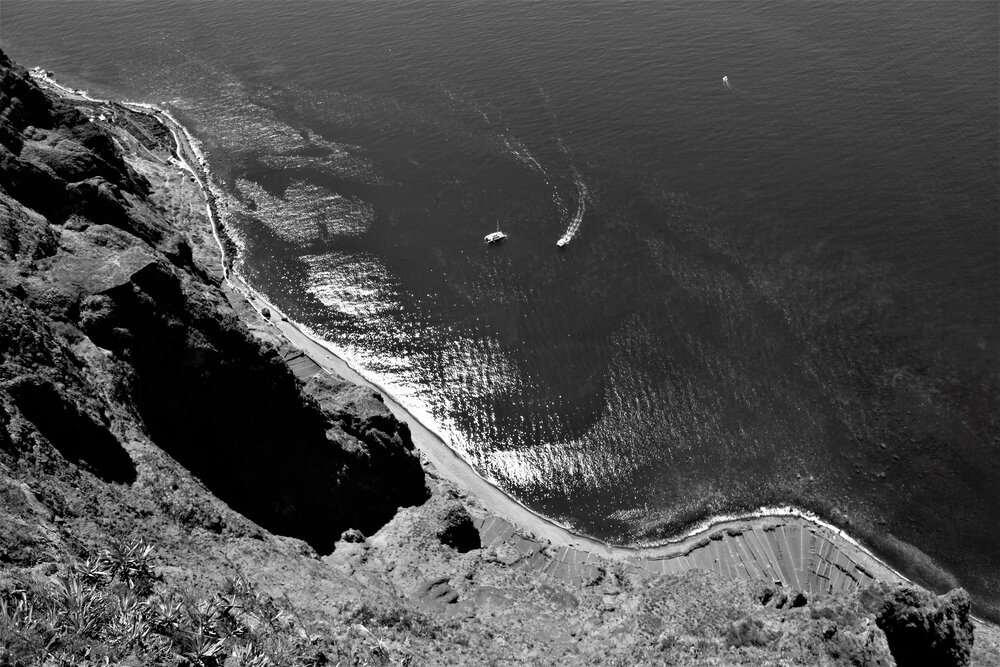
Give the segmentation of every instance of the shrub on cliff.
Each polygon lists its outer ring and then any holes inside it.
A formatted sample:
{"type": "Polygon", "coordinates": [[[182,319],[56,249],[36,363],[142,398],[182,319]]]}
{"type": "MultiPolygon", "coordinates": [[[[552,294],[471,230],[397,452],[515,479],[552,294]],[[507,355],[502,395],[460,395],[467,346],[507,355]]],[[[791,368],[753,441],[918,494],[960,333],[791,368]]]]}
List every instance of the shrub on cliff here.
{"type": "Polygon", "coordinates": [[[776,636],[765,629],[761,620],[746,616],[731,623],[725,634],[726,645],[733,647],[764,646],[775,640],[776,636]]]}

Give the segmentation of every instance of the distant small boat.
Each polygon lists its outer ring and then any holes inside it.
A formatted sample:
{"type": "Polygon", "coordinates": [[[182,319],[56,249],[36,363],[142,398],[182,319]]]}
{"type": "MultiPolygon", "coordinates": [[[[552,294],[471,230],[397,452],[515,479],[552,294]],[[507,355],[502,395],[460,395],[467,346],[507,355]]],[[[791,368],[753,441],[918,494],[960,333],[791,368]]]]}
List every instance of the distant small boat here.
{"type": "Polygon", "coordinates": [[[570,241],[571,240],[569,236],[565,235],[559,239],[556,244],[559,247],[563,247],[567,245],[570,241]]]}

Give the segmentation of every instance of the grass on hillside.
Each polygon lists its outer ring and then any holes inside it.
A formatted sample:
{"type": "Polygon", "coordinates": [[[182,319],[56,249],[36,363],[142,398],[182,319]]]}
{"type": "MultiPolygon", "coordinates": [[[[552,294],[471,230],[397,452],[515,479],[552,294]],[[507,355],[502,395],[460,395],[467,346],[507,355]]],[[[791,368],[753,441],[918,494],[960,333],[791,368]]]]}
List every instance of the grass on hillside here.
{"type": "Polygon", "coordinates": [[[243,576],[227,580],[220,590],[207,597],[165,583],[151,567],[152,547],[141,541],[112,543],[83,562],[75,562],[50,580],[19,573],[0,583],[0,667],[132,665],[181,665],[203,667],[263,667],[286,665],[406,665],[410,657],[396,653],[361,623],[347,624],[337,638],[316,636],[310,633],[287,601],[280,602],[260,593],[243,576]]]}

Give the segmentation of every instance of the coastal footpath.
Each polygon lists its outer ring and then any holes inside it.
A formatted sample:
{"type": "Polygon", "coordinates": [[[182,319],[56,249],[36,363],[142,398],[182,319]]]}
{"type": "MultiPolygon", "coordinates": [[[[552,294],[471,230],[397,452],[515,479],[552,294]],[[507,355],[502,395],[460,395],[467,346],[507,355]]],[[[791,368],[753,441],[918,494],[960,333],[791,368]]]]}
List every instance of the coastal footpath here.
{"type": "MultiPolygon", "coordinates": [[[[970,621],[968,596],[960,589],[940,598],[912,586],[836,528],[791,514],[730,519],[655,549],[616,549],[573,533],[531,512],[479,477],[433,433],[226,269],[223,199],[194,140],[170,115],[153,107],[97,100],[58,85],[43,71],[33,78],[0,54],[0,486],[5,501],[0,508],[0,594],[48,584],[64,564],[85,557],[109,539],[143,539],[156,545],[157,565],[174,581],[203,591],[236,574],[293,608],[307,636],[368,646],[367,659],[422,664],[902,664],[917,657],[938,656],[938,664],[990,664],[1000,656],[995,628],[970,621]]],[[[219,665],[236,655],[239,638],[217,649],[219,665]]]]}

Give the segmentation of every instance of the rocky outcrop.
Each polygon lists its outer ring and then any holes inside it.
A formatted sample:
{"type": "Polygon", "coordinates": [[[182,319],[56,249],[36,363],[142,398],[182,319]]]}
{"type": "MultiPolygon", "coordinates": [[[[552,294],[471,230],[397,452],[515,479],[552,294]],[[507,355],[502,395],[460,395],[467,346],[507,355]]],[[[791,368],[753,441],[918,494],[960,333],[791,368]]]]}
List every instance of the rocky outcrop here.
{"type": "Polygon", "coordinates": [[[145,240],[155,242],[167,225],[148,220],[132,220],[127,203],[119,196],[122,191],[145,195],[149,183],[128,166],[108,133],[103,131],[76,108],[46,94],[33,83],[22,68],[13,65],[6,55],[0,52],[0,178],[6,193],[27,207],[45,216],[52,223],[62,223],[73,215],[102,216],[104,222],[120,225],[136,233],[149,234],[145,240]]]}
{"type": "Polygon", "coordinates": [[[898,666],[903,667],[932,664],[937,665],[962,666],[970,664],[973,646],[973,625],[969,615],[972,602],[964,589],[955,589],[940,597],[915,588],[880,584],[863,592],[863,599],[866,609],[875,614],[876,623],[886,636],[888,644],[898,666]]]}
{"type": "Polygon", "coordinates": [[[481,547],[481,540],[472,518],[466,508],[459,502],[453,501],[438,510],[437,515],[438,522],[437,535],[438,540],[443,544],[451,547],[462,553],[468,552],[481,547]]]}

